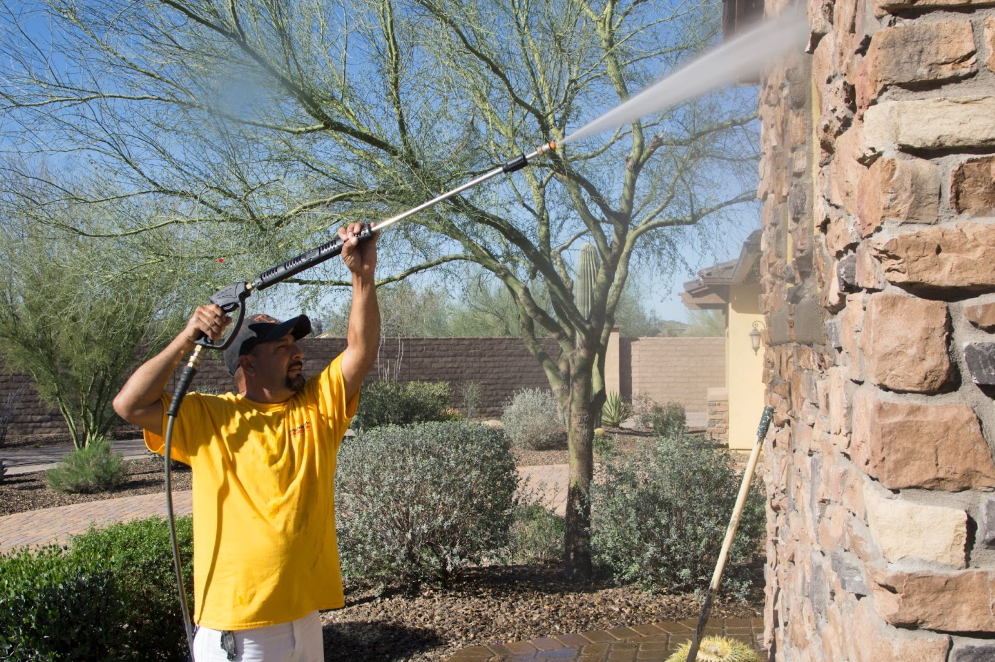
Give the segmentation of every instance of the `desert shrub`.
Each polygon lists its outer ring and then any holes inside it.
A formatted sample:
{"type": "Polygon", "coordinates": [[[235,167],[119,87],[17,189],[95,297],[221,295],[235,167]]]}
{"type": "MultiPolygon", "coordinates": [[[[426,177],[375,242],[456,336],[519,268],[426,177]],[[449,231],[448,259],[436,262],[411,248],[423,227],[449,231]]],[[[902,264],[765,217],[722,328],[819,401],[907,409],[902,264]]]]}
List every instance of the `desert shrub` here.
{"type": "Polygon", "coordinates": [[[363,387],[356,413],[351,427],[356,430],[365,430],[388,425],[407,425],[415,423],[450,420],[452,416],[449,412],[450,388],[448,382],[408,382],[378,381],[363,387]]]}
{"type": "Polygon", "coordinates": [[[0,658],[12,662],[78,660],[104,660],[112,657],[120,630],[118,617],[121,607],[112,573],[100,564],[92,565],[81,563],[56,545],[33,551],[21,549],[0,557],[0,658]]]}
{"type": "Polygon", "coordinates": [[[650,422],[649,426],[657,436],[670,437],[683,435],[686,430],[686,414],[684,406],[678,402],[669,402],[662,405],[654,404],[650,412],[650,422]]]}
{"type": "Polygon", "coordinates": [[[540,504],[519,505],[514,512],[514,521],[511,528],[507,550],[500,556],[505,562],[513,564],[544,564],[560,560],[563,556],[563,542],[565,527],[564,518],[555,514],[540,504]]]}
{"type": "Polygon", "coordinates": [[[457,388],[462,405],[462,415],[465,420],[470,420],[473,418],[480,406],[482,397],[482,387],[480,383],[475,381],[460,382],[457,388]]]}
{"type": "Polygon", "coordinates": [[[564,438],[565,428],[555,399],[549,391],[538,389],[523,389],[514,395],[506,405],[501,419],[507,435],[515,447],[533,450],[541,450],[555,445],[564,438]]]}
{"type": "Polygon", "coordinates": [[[601,428],[595,430],[593,438],[593,447],[594,453],[598,456],[611,453],[616,450],[618,445],[617,438],[613,436],[605,434],[601,428]]]}
{"type": "Polygon", "coordinates": [[[340,514],[338,531],[343,572],[347,577],[385,584],[399,583],[413,588],[426,581],[445,581],[457,569],[480,561],[485,555],[507,545],[518,478],[509,444],[501,433],[479,425],[462,422],[442,422],[401,427],[393,426],[364,431],[342,446],[339,456],[336,483],[337,501],[340,514]]]}
{"type": "MultiPolygon", "coordinates": [[[[119,617],[122,627],[117,639],[117,660],[187,660],[187,647],[173,566],[168,524],[164,518],[154,517],[114,525],[101,529],[92,529],[85,534],[73,538],[69,554],[78,562],[85,565],[100,565],[112,574],[120,606],[119,617]]],[[[185,586],[189,600],[193,595],[193,578],[192,519],[188,517],[176,518],[177,536],[185,586]]]]}
{"type": "Polygon", "coordinates": [[[630,404],[624,400],[618,392],[610,391],[607,395],[606,400],[602,409],[602,423],[610,427],[618,427],[631,416],[633,412],[630,404]]]}
{"type": "Polygon", "coordinates": [[[86,446],[66,455],[58,465],[46,473],[46,480],[53,490],[70,493],[90,493],[111,490],[123,482],[127,474],[121,455],[114,453],[111,443],[104,437],[92,441],[86,446]]]}
{"type": "MultiPolygon", "coordinates": [[[[634,455],[613,454],[600,459],[604,480],[592,486],[592,545],[597,565],[607,570],[620,582],[636,581],[646,586],[682,591],[707,588],[737,496],[741,478],[727,449],[693,437],[679,435],[674,437],[659,437],[654,444],[643,445],[634,455]]],[[[746,504],[723,578],[723,588],[742,597],[749,585],[741,566],[751,559],[765,533],[765,512],[759,483],[755,483],[746,504]]]]}

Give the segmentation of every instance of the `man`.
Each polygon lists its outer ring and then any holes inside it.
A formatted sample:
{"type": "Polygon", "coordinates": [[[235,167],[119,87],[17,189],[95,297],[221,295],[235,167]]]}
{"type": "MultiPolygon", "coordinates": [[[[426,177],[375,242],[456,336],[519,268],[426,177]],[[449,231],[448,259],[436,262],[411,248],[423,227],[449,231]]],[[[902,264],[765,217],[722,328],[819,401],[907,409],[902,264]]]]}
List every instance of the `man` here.
{"type": "MultiPolygon", "coordinates": [[[[322,631],[318,610],[344,606],[334,521],[334,477],[337,449],[356,409],[360,386],[375,359],[380,330],[380,318],[375,289],[376,237],[359,244],[360,223],[338,229],[345,242],[341,255],[352,275],[353,291],[346,350],[318,375],[305,380],[299,339],[311,331],[310,321],[303,315],[283,323],[265,315],[249,316],[224,357],[239,391],[219,396],[190,393],[183,402],[174,425],[172,457],[191,466],[193,474],[194,549],[194,621],[199,626],[194,641],[195,660],[292,660],[296,662],[323,661],[322,631]]],[[[113,401],[115,410],[123,419],[142,427],[150,451],[164,453],[165,414],[171,398],[164,393],[170,377],[202,333],[217,340],[230,319],[214,304],[197,308],[186,327],[167,348],[136,370],[113,401]]]]}

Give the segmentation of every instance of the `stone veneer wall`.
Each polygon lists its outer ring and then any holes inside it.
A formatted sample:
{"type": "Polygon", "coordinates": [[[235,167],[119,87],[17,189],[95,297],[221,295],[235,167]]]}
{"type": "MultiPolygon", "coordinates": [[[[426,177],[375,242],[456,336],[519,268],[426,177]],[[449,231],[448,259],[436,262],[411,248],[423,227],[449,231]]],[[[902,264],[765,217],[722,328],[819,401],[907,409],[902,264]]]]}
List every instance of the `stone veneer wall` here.
{"type": "Polygon", "coordinates": [[[706,433],[710,439],[725,445],[729,445],[729,390],[725,388],[709,388],[708,392],[706,433]]]}
{"type": "MultiPolygon", "coordinates": [[[[765,446],[764,471],[769,498],[765,622],[774,660],[977,662],[995,659],[995,469],[991,453],[995,436],[995,338],[995,87],[995,2],[991,0],[809,0],[812,55],[795,56],[767,73],[759,94],[763,128],[760,197],[763,202],[762,302],[767,322],[764,381],[776,416],[765,446]]],[[[784,0],[768,0],[767,13],[782,11],[784,0]]]]}

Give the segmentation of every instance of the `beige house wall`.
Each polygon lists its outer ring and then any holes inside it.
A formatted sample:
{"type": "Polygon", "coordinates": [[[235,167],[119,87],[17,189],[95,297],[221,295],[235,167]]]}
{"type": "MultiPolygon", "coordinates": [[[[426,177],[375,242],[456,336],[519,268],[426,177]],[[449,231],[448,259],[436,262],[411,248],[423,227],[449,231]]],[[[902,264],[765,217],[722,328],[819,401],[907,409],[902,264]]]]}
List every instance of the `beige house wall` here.
{"type": "Polygon", "coordinates": [[[726,360],[727,371],[729,447],[738,450],[750,450],[756,441],[756,431],[764,408],[763,357],[760,352],[754,353],[749,334],[753,329],[753,322],[762,322],[759,304],[760,284],[730,285],[730,299],[727,315],[726,360]]]}

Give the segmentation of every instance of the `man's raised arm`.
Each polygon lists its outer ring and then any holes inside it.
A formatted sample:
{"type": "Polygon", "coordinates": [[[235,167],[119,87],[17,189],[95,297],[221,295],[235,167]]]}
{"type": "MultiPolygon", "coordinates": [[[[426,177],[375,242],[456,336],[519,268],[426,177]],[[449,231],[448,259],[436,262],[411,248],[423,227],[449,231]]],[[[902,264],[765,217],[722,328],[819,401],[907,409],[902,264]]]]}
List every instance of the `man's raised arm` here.
{"type": "Polygon", "coordinates": [[[160,399],[164,392],[170,378],[185,355],[193,349],[195,341],[203,334],[215,339],[219,338],[230,320],[216,304],[198,307],[182,332],[164,349],[137,369],[127,381],[114,399],[113,408],[119,416],[130,423],[137,425],[158,435],[162,434],[163,405],[160,399]]]}
{"type": "Polygon", "coordinates": [[[363,380],[375,361],[380,333],[380,314],[375,287],[376,245],[378,234],[361,243],[355,238],[362,230],[362,224],[355,223],[339,229],[339,236],[345,240],[342,252],[343,259],[352,274],[353,294],[347,333],[347,346],[343,354],[341,365],[347,401],[351,399],[359,389],[363,380]]]}

